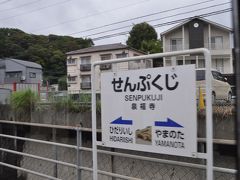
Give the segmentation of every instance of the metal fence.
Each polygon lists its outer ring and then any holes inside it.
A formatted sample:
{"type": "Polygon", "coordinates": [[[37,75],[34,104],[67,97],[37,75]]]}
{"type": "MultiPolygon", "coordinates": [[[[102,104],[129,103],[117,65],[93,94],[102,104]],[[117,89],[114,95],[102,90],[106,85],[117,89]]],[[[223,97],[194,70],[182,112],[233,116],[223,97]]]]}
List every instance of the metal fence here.
{"type": "MultiPolygon", "coordinates": [[[[2,132],[0,133],[1,145],[0,150],[1,154],[0,161],[0,167],[6,167],[14,169],[18,171],[18,177],[37,180],[44,179],[64,179],[69,180],[92,179],[92,154],[91,141],[89,135],[92,129],[80,127],[72,127],[43,124],[6,121],[0,121],[1,128],[2,132]],[[12,161],[16,163],[11,164],[7,162],[9,153],[19,158],[19,162],[12,161]],[[26,130],[29,126],[33,130],[23,136],[17,135],[22,128],[26,130]],[[69,133],[74,135],[63,136],[64,133],[69,133]],[[21,142],[23,142],[22,149],[18,147],[21,142]],[[12,146],[8,143],[12,141],[12,146]],[[9,133],[3,133],[7,131],[9,133]]],[[[99,179],[154,179],[173,180],[177,179],[182,180],[189,179],[202,180],[206,179],[205,174],[206,168],[204,160],[197,159],[193,160],[188,158],[183,158],[156,154],[108,148],[100,148],[98,151],[98,175],[99,179]]],[[[220,163],[223,167],[214,167],[215,175],[215,180],[221,180],[225,179],[232,180],[236,180],[235,176],[236,170],[224,167],[233,167],[233,161],[235,160],[228,157],[222,157],[215,153],[215,162],[218,166],[220,163]]],[[[225,145],[235,145],[235,140],[226,140],[214,139],[214,143],[225,145]]],[[[205,138],[199,139],[200,146],[204,152],[205,138]]]]}
{"type": "Polygon", "coordinates": [[[9,90],[16,91],[22,91],[30,89],[31,90],[34,92],[39,92],[40,90],[40,83],[36,84],[37,83],[12,83],[10,84],[0,84],[0,88],[11,89],[9,90]]]}

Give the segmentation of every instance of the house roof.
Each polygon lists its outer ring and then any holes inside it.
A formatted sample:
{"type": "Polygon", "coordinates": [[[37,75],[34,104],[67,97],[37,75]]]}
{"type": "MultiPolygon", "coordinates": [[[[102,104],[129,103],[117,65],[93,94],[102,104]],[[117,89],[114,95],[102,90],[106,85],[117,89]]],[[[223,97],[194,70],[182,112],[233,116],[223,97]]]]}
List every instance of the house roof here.
{"type": "Polygon", "coordinates": [[[221,24],[217,23],[201,17],[196,16],[194,17],[182,22],[182,23],[179,24],[161,33],[161,36],[171,32],[172,31],[188,23],[193,20],[198,19],[203,21],[207,23],[217,27],[226,31],[230,31],[231,33],[232,29],[233,28],[230,28],[221,24]]]}
{"type": "Polygon", "coordinates": [[[22,60],[15,59],[9,58],[5,59],[8,60],[10,60],[15,62],[16,63],[20,64],[26,67],[34,68],[38,69],[42,69],[42,66],[36,63],[22,60]]]}
{"type": "Polygon", "coordinates": [[[85,48],[69,52],[65,53],[68,55],[79,54],[83,54],[97,52],[107,51],[116,50],[125,49],[129,49],[139,52],[143,54],[145,54],[144,52],[137,50],[129,46],[119,43],[114,43],[116,44],[109,44],[96,46],[88,47],[90,48],[85,48]]]}

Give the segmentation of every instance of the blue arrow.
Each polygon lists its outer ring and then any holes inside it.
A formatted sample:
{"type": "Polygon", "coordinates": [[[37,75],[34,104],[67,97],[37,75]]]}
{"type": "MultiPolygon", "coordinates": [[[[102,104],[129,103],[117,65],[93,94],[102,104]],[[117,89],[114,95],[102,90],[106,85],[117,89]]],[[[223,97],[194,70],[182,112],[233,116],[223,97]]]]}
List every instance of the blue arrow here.
{"type": "Polygon", "coordinates": [[[167,121],[166,122],[160,121],[155,121],[155,126],[170,127],[183,127],[183,126],[168,118],[167,117],[167,121]]]}
{"type": "Polygon", "coordinates": [[[123,120],[121,115],[120,117],[111,122],[111,124],[119,124],[128,125],[132,125],[132,120],[123,120]]]}

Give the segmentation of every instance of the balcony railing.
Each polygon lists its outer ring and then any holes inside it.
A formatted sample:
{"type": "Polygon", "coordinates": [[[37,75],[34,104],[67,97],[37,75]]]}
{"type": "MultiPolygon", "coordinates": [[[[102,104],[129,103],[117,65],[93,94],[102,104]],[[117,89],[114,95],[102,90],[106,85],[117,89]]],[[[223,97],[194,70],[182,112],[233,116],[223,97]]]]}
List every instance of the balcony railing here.
{"type": "Polygon", "coordinates": [[[208,44],[210,43],[205,43],[205,46],[204,47],[209,49],[210,50],[216,50],[227,49],[231,49],[229,45],[228,44],[220,43],[214,43],[208,44]]]}
{"type": "Polygon", "coordinates": [[[165,50],[166,52],[175,51],[183,50],[183,46],[181,45],[168,45],[170,46],[165,46],[165,50]]]}
{"type": "Polygon", "coordinates": [[[90,71],[91,69],[91,64],[81,64],[80,67],[80,71],[90,71]]]}
{"type": "Polygon", "coordinates": [[[87,89],[91,89],[91,82],[83,82],[79,85],[82,87],[80,88],[84,90],[87,89]]]}
{"type": "Polygon", "coordinates": [[[111,67],[111,64],[101,64],[100,66],[100,70],[107,70],[111,69],[112,65],[111,67]]]}
{"type": "MultiPolygon", "coordinates": [[[[210,50],[222,50],[231,49],[229,45],[230,44],[222,43],[214,43],[208,44],[210,43],[204,43],[204,47],[210,50]]],[[[165,52],[167,52],[176,51],[189,49],[189,44],[185,44],[185,45],[184,49],[182,45],[169,45],[165,46],[165,52]]]]}

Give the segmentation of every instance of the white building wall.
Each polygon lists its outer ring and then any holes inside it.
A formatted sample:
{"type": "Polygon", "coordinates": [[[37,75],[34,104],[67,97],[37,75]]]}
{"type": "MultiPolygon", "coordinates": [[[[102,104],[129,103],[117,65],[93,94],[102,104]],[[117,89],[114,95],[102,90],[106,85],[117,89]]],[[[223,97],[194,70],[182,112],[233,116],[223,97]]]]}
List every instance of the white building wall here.
{"type": "MultiPolygon", "coordinates": [[[[223,38],[223,48],[219,49],[210,49],[210,51],[212,55],[213,60],[216,56],[220,57],[219,56],[224,58],[224,68],[223,72],[226,73],[233,73],[232,52],[232,43],[231,45],[232,40],[230,38],[232,37],[230,32],[226,30],[224,30],[213,25],[210,25],[210,31],[211,37],[218,36],[222,36],[223,38]]],[[[180,27],[179,27],[172,31],[163,35],[162,34],[162,39],[164,39],[163,48],[163,52],[170,52],[171,50],[171,39],[182,38],[183,34],[182,29],[184,29],[184,49],[189,49],[189,34],[188,25],[184,25],[184,28],[180,27]]],[[[204,24],[204,47],[209,49],[209,29],[208,24],[204,24]]],[[[169,62],[169,58],[164,58],[164,62],[166,60],[163,65],[169,66],[173,64],[169,62]]]]}
{"type": "Polygon", "coordinates": [[[178,28],[175,30],[167,34],[166,33],[165,40],[165,49],[164,47],[165,52],[167,52],[171,51],[171,39],[183,38],[182,37],[182,27],[181,27],[179,28],[178,28]]]}
{"type": "Polygon", "coordinates": [[[189,31],[188,26],[184,26],[184,40],[185,38],[184,42],[185,46],[184,45],[185,48],[183,49],[189,49],[189,31]]]}
{"type": "MultiPolygon", "coordinates": [[[[68,87],[68,91],[74,93],[81,91],[82,92],[89,92],[89,90],[82,90],[80,89],[81,83],[81,76],[86,75],[91,75],[91,71],[80,71],[81,59],[81,57],[87,56],[91,56],[91,63],[102,60],[101,59],[101,55],[108,54],[112,54],[111,59],[115,59],[117,58],[117,54],[127,53],[128,55],[128,57],[130,57],[138,55],[143,55],[143,54],[136,51],[125,49],[120,49],[122,50],[107,51],[90,53],[82,54],[68,55],[67,59],[68,58],[71,56],[72,59],[76,58],[76,64],[74,65],[67,65],[67,75],[73,76],[77,76],[76,81],[76,82],[68,84],[71,85],[68,87]]],[[[97,74],[96,80],[96,84],[97,90],[100,90],[100,73],[102,72],[115,71],[122,71],[126,70],[131,69],[132,66],[127,62],[123,63],[120,63],[115,65],[113,64],[111,69],[107,70],[100,70],[99,66],[96,67],[96,76],[97,74]]],[[[140,65],[142,69],[146,63],[141,62],[140,65]]]]}

